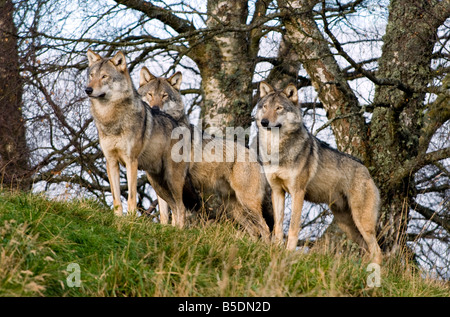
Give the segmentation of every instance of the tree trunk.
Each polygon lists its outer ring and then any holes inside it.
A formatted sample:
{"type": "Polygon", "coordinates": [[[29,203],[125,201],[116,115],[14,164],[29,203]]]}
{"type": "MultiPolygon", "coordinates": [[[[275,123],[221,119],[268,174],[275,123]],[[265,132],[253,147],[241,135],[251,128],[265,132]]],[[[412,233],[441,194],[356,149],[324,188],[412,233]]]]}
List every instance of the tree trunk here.
{"type": "Polygon", "coordinates": [[[213,0],[208,2],[208,18],[206,22],[209,28],[218,30],[201,45],[195,48],[190,56],[195,60],[201,72],[203,93],[203,128],[216,129],[220,130],[226,126],[240,126],[247,127],[251,124],[252,78],[256,63],[256,52],[251,52],[252,44],[249,40],[249,32],[240,32],[220,31],[220,28],[226,28],[234,26],[238,28],[246,25],[246,21],[248,17],[248,8],[247,1],[240,0],[224,1],[213,0]]]}
{"type": "MultiPolygon", "coordinates": [[[[305,82],[299,79],[298,73],[301,65],[300,59],[296,50],[292,46],[287,37],[286,34],[283,34],[279,47],[278,55],[276,60],[268,76],[265,81],[272,85],[275,89],[280,90],[284,89],[288,84],[292,83],[296,84],[297,88],[301,86],[305,85],[305,82]]],[[[309,80],[306,84],[311,84],[310,83],[309,80]]]]}
{"type": "Polygon", "coordinates": [[[439,19],[443,10],[438,12],[437,1],[407,0],[391,1],[387,28],[383,40],[382,55],[379,61],[378,77],[400,81],[405,87],[411,87],[409,91],[401,90],[393,86],[376,86],[374,102],[375,107],[372,118],[370,133],[371,156],[374,168],[373,175],[377,182],[382,193],[382,199],[379,226],[383,238],[381,243],[386,251],[396,250],[404,244],[409,212],[415,192],[413,173],[418,167],[407,163],[421,161],[417,159],[426,154],[429,140],[421,142],[421,135],[424,128],[425,90],[431,79],[431,71],[430,67],[434,45],[437,38],[437,28],[443,21],[439,19]],[[397,167],[410,166],[409,170],[397,167]]]}
{"type": "Polygon", "coordinates": [[[0,3],[0,112],[0,171],[1,181],[4,187],[9,186],[26,190],[31,187],[29,168],[29,153],[26,141],[26,133],[25,123],[22,113],[22,82],[19,70],[19,61],[17,43],[17,31],[13,19],[14,6],[11,0],[2,0],[0,3]]]}
{"type": "Polygon", "coordinates": [[[331,125],[336,141],[339,150],[352,154],[364,161],[366,157],[366,128],[363,116],[361,115],[358,100],[345,79],[327,43],[317,25],[312,12],[313,7],[319,1],[288,1],[279,1],[281,8],[286,14],[284,21],[286,29],[286,36],[299,56],[300,60],[311,79],[312,84],[317,92],[329,119],[334,119],[331,125]]]}

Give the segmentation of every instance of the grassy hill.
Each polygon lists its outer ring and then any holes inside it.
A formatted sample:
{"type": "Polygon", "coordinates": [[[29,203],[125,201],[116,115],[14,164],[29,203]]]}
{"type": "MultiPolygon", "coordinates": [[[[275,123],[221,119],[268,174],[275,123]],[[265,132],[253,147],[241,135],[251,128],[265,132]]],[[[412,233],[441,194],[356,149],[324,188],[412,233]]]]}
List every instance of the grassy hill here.
{"type": "Polygon", "coordinates": [[[363,263],[358,255],[350,252],[324,252],[319,249],[312,252],[287,252],[282,248],[253,240],[229,223],[221,223],[182,230],[153,223],[147,219],[129,217],[117,218],[108,210],[91,201],[57,202],[48,200],[41,196],[0,192],[0,296],[449,296],[449,285],[426,279],[412,264],[389,261],[381,267],[380,287],[368,287],[367,282],[370,272],[366,271],[367,263],[363,263]],[[77,276],[81,277],[79,287],[74,286],[77,276]]]}

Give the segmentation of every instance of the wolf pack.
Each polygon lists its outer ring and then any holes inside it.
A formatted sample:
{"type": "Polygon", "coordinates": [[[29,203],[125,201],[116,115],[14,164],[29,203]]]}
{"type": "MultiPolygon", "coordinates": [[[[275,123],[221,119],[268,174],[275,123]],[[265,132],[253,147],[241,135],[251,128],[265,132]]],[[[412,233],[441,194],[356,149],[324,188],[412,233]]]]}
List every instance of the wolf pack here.
{"type": "Polygon", "coordinates": [[[211,135],[190,123],[185,111],[181,93],[182,74],[178,72],[167,78],[154,76],[145,66],[140,71],[139,89],[135,88],[127,66],[126,56],[120,51],[111,57],[103,57],[89,49],[87,53],[88,63],[88,81],[85,91],[91,103],[91,111],[98,133],[100,146],[106,160],[106,168],[111,190],[115,215],[122,216],[123,212],[120,190],[120,165],[125,167],[128,187],[127,214],[135,214],[137,210],[137,186],[138,170],[144,171],[151,186],[158,196],[160,222],[182,228],[186,227],[188,216],[204,209],[204,197],[214,197],[227,215],[252,236],[267,242],[286,246],[289,251],[297,248],[303,201],[328,204],[336,222],[347,237],[360,245],[369,261],[380,264],[382,260],[382,253],[376,238],[376,225],[380,200],[378,190],[366,167],[358,159],[332,148],[312,135],[304,125],[296,85],[290,84],[280,91],[263,81],[259,86],[259,100],[256,106],[255,122],[257,127],[256,148],[249,147],[233,138],[227,138],[211,135]],[[291,195],[291,218],[285,243],[283,228],[286,192],[291,195]]]}

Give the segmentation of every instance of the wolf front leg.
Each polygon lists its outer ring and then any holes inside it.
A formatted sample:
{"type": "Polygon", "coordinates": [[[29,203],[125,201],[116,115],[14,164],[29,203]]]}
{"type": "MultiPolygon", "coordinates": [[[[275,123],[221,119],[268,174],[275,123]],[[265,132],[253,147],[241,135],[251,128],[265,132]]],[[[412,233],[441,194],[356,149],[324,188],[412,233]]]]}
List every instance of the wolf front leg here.
{"type": "Polygon", "coordinates": [[[176,218],[177,216],[177,221],[175,225],[179,228],[182,229],[184,228],[186,219],[186,210],[183,204],[177,204],[177,213],[176,218]]]}
{"type": "Polygon", "coordinates": [[[283,221],[284,217],[285,197],[285,192],[281,186],[272,186],[272,201],[274,213],[274,224],[272,240],[274,243],[281,244],[283,243],[283,221]]]}
{"type": "Polygon", "coordinates": [[[128,159],[126,163],[127,178],[128,190],[128,202],[127,200],[128,208],[128,215],[133,215],[136,213],[137,205],[137,180],[138,162],[137,158],[133,159],[128,159]]]}
{"type": "Polygon", "coordinates": [[[186,210],[182,200],[175,199],[173,204],[169,204],[169,206],[172,211],[172,226],[182,229],[185,225],[186,214],[186,210]]]}
{"type": "Polygon", "coordinates": [[[293,250],[297,247],[299,231],[300,231],[301,219],[302,209],[305,195],[305,191],[301,189],[298,189],[291,194],[292,198],[292,210],[290,223],[288,235],[287,246],[286,248],[289,250],[293,250]]]}
{"type": "Polygon", "coordinates": [[[158,197],[158,201],[160,217],[160,223],[163,224],[169,224],[169,208],[168,204],[164,199],[159,196],[156,197],[158,197]]]}
{"type": "Polygon", "coordinates": [[[113,158],[106,158],[107,173],[113,198],[113,202],[114,214],[118,216],[123,216],[123,209],[120,197],[120,180],[119,165],[118,161],[113,158]]]}

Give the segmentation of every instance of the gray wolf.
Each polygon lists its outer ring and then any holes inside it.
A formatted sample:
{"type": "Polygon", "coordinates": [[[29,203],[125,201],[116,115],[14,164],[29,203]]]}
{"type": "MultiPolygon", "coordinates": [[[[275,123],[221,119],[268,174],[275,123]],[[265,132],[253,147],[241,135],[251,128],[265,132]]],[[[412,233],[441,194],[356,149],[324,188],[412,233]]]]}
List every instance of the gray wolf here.
{"type": "MultiPolygon", "coordinates": [[[[137,89],[142,98],[152,109],[162,111],[172,116],[175,120],[180,121],[187,126],[190,125],[184,113],[184,107],[179,90],[181,85],[182,77],[181,72],[177,72],[169,78],[156,77],[144,66],[140,72],[140,87],[137,89]]],[[[158,201],[160,216],[160,223],[165,224],[169,224],[169,207],[166,201],[158,196],[158,201]]]]}
{"type": "Polygon", "coordinates": [[[301,214],[304,199],[314,203],[328,203],[337,223],[348,237],[368,249],[372,261],[380,263],[382,258],[380,249],[377,243],[375,229],[380,201],[379,192],[366,167],[357,159],[336,150],[311,135],[304,125],[300,107],[298,103],[298,93],[295,85],[289,84],[284,90],[276,91],[266,82],[260,82],[260,98],[258,102],[255,118],[258,129],[258,142],[265,173],[272,190],[272,198],[274,213],[274,225],[273,240],[280,244],[283,240],[282,224],[285,204],[285,191],[292,196],[292,212],[287,241],[287,249],[292,250],[296,248],[300,228],[301,214]],[[271,155],[269,146],[272,142],[277,142],[278,152],[278,160],[275,165],[263,156],[271,155]],[[277,134],[275,139],[272,134],[277,134]]]}
{"type": "Polygon", "coordinates": [[[142,99],[150,105],[150,107],[160,110],[168,114],[178,121],[182,121],[185,125],[190,125],[184,111],[184,106],[180,92],[180,88],[182,80],[182,76],[181,72],[177,72],[168,78],[158,77],[154,76],[144,65],[140,72],[140,87],[138,88],[138,92],[142,97],[142,99]]]}
{"type": "Polygon", "coordinates": [[[119,164],[125,165],[126,169],[128,188],[128,211],[132,214],[136,209],[137,172],[138,168],[145,171],[152,186],[160,197],[166,201],[175,213],[173,224],[183,228],[185,220],[186,206],[195,204],[196,199],[194,190],[186,190],[190,182],[185,182],[188,166],[186,162],[175,162],[170,159],[171,148],[177,140],[171,138],[171,131],[179,125],[175,120],[166,114],[154,111],[144,103],[134,87],[127,66],[125,56],[121,51],[111,58],[104,58],[89,49],[87,53],[89,66],[88,73],[88,84],[85,90],[91,102],[91,112],[98,131],[100,145],[106,159],[107,172],[113,197],[114,213],[119,216],[123,213],[120,197],[120,191],[119,164]]]}
{"type": "MultiPolygon", "coordinates": [[[[231,216],[248,232],[253,236],[261,236],[264,240],[269,240],[272,215],[271,203],[266,194],[270,190],[261,165],[257,162],[256,154],[251,151],[243,145],[235,141],[209,135],[190,124],[189,136],[190,155],[187,160],[189,164],[189,176],[195,189],[202,193],[204,197],[211,195],[216,195],[223,199],[231,216]],[[269,226],[263,217],[263,213],[268,220],[269,226]],[[200,157],[195,156],[200,152],[200,157]]],[[[176,73],[168,78],[157,77],[151,74],[147,68],[142,68],[140,76],[140,86],[138,91],[142,98],[152,106],[168,112],[179,121],[188,122],[179,90],[182,78],[181,73],[176,73]]]]}

